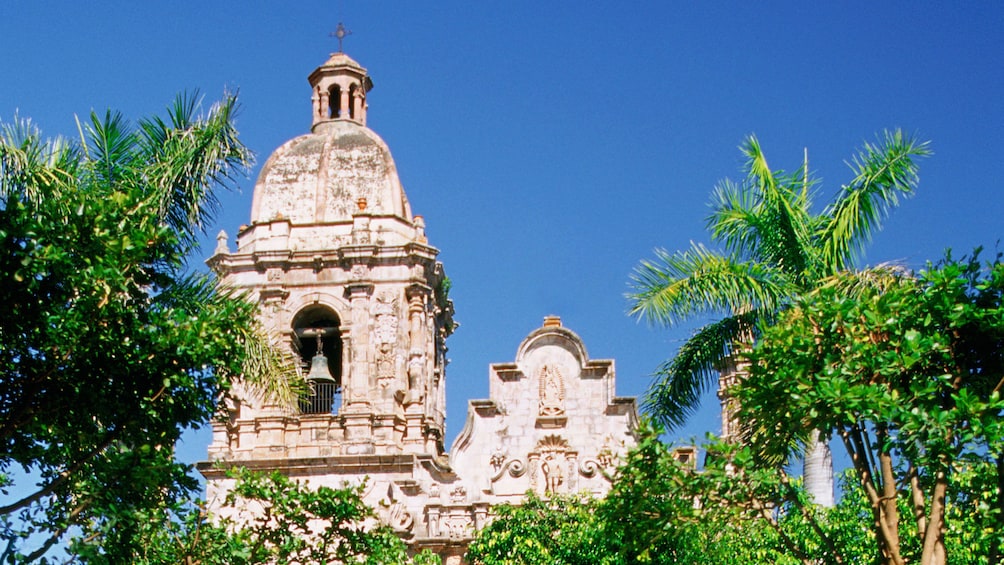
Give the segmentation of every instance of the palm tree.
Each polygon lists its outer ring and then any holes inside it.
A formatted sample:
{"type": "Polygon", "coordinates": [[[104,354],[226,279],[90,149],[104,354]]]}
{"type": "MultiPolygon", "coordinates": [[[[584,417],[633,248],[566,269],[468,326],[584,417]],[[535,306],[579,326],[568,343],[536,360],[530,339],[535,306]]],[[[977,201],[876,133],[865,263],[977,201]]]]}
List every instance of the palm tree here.
{"type": "MultiPolygon", "coordinates": [[[[897,131],[885,133],[877,143],[866,143],[849,164],[855,175],[829,206],[819,213],[813,211],[815,192],[806,159],[800,170],[790,174],[770,169],[755,135],[748,138],[740,148],[746,157],[746,178],[741,184],[726,180],[716,185],[707,226],[720,251],[694,243],[690,249],[672,254],[657,249],[655,261],[643,261],[632,275],[631,314],[655,324],[669,327],[706,315],[720,315],[721,319],[703,326],[685,342],[675,357],[659,366],[645,400],[647,410],[670,429],[680,425],[697,409],[702,394],[729,364],[738,348],[751,345],[761,324],[768,324],[799,295],[811,291],[833,274],[852,269],[864,245],[901,198],[912,195],[918,182],[916,159],[930,154],[927,144],[897,131]]],[[[825,463],[830,455],[824,443],[805,438],[810,448],[806,457],[805,484],[821,504],[833,502],[832,471],[825,463]]]]}

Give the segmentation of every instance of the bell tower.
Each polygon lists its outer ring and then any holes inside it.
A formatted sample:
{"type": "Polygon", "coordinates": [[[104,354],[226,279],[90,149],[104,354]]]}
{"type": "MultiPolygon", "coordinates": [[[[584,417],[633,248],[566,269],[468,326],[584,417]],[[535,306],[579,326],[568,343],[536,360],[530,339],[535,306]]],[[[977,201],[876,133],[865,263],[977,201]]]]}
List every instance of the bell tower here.
{"type": "Polygon", "coordinates": [[[466,424],[448,456],[444,451],[446,340],[455,327],[447,277],[426,237],[423,216],[413,215],[387,144],[366,126],[367,96],[374,85],[363,67],[339,51],[310,74],[312,129],[278,147],[264,164],[255,185],[250,221],[238,230],[235,251],[222,231],[209,265],[224,283],[259,303],[261,324],[298,360],[308,389],[292,406],[283,406],[237,384],[227,406],[227,417],[214,421],[208,460],[197,466],[206,478],[209,512],[234,517],[257,510],[223,505],[233,481],[224,470],[233,466],[280,472],[314,487],[365,483],[364,500],[416,552],[427,548],[442,557],[444,565],[461,565],[466,548],[477,531],[487,525],[493,504],[521,502],[529,489],[543,496],[584,491],[599,496],[607,492],[619,457],[633,444],[637,417],[634,400],[615,396],[613,360],[590,360],[581,339],[551,316],[523,342],[514,361],[490,367],[490,398],[470,401],[466,424]]]}
{"type": "Polygon", "coordinates": [[[288,141],[276,150],[262,168],[254,190],[251,222],[238,230],[236,251],[230,251],[226,234],[220,234],[216,251],[208,263],[225,284],[248,294],[260,304],[262,324],[299,360],[309,389],[296,406],[276,406],[247,390],[238,390],[228,423],[215,423],[210,460],[254,461],[258,467],[281,467],[284,460],[330,457],[411,454],[438,457],[444,454],[445,339],[453,330],[453,307],[447,296],[449,282],[426,237],[423,217],[412,214],[389,150],[381,138],[366,126],[366,95],[374,86],[364,68],[340,51],[309,75],[313,105],[311,132],[288,141]]]}

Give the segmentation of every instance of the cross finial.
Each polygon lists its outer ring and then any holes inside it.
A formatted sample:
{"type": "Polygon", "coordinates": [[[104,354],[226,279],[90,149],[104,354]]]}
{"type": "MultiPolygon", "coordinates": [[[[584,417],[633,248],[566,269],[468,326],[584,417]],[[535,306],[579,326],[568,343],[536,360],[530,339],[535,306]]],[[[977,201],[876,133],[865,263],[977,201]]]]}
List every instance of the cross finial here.
{"type": "Polygon", "coordinates": [[[341,21],[337,24],[336,31],[330,33],[329,36],[337,38],[339,45],[338,51],[343,53],[343,41],[345,37],[352,34],[351,30],[346,29],[341,21]]]}

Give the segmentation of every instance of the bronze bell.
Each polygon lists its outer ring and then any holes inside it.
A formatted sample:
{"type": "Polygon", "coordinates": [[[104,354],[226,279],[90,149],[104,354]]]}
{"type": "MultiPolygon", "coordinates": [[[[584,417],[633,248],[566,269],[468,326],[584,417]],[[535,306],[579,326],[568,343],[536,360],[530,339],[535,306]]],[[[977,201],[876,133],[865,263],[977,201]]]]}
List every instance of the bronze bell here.
{"type": "Polygon", "coordinates": [[[331,375],[329,370],[327,358],[323,354],[319,353],[317,355],[313,356],[310,369],[306,377],[307,380],[313,382],[328,382],[333,383],[337,382],[331,375]]]}

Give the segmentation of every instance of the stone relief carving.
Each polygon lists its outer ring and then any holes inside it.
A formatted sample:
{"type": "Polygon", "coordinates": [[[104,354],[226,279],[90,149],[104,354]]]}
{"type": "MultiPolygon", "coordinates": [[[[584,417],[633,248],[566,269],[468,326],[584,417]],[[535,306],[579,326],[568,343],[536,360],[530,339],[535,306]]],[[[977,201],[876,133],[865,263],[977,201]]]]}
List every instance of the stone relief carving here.
{"type": "Polygon", "coordinates": [[[393,293],[389,292],[383,292],[377,296],[372,311],[374,322],[374,334],[377,343],[389,343],[393,344],[397,341],[398,329],[397,300],[393,293]]]}
{"type": "Polygon", "coordinates": [[[443,521],[442,526],[450,540],[462,540],[468,537],[472,526],[472,521],[470,516],[450,515],[443,521]]]}
{"type": "Polygon", "coordinates": [[[615,467],[619,456],[619,452],[624,448],[624,441],[615,440],[612,435],[608,434],[605,438],[600,450],[597,454],[596,459],[603,468],[608,469],[615,467]]]}
{"type": "Polygon", "coordinates": [[[565,413],[564,405],[565,395],[565,390],[563,377],[557,367],[546,365],[540,370],[539,379],[539,415],[544,416],[559,416],[565,413]]]}
{"type": "Polygon", "coordinates": [[[395,365],[392,345],[388,343],[380,343],[378,347],[376,363],[376,378],[381,387],[386,388],[390,385],[395,375],[395,365]]]}
{"type": "Polygon", "coordinates": [[[541,469],[544,476],[544,493],[551,494],[564,492],[565,478],[565,474],[563,470],[561,461],[556,459],[553,455],[548,455],[541,463],[541,469]]]}
{"type": "Polygon", "coordinates": [[[368,275],[368,270],[366,266],[359,264],[353,266],[350,272],[350,278],[354,281],[358,281],[363,279],[368,275]]]}
{"type": "Polygon", "coordinates": [[[491,455],[490,458],[490,463],[494,471],[497,472],[501,469],[507,457],[507,452],[501,447],[497,447],[491,455]]]}
{"type": "Polygon", "coordinates": [[[451,502],[456,503],[461,503],[467,500],[467,489],[462,485],[457,485],[450,493],[450,498],[451,502]]]}
{"type": "MultiPolygon", "coordinates": [[[[528,471],[528,465],[523,461],[519,459],[511,459],[504,462],[495,474],[491,478],[492,483],[496,482],[508,471],[509,476],[516,478],[523,476],[528,471]]],[[[535,468],[531,474],[531,484],[534,484],[536,470],[535,468]]]]}
{"type": "Polygon", "coordinates": [[[537,442],[536,449],[542,453],[563,453],[569,449],[569,444],[565,439],[557,435],[552,434],[544,437],[537,442]]]}
{"type": "Polygon", "coordinates": [[[376,378],[378,383],[385,388],[389,387],[396,375],[396,361],[394,353],[394,347],[397,340],[399,322],[397,312],[397,300],[391,292],[384,292],[377,296],[371,312],[374,320],[373,333],[377,351],[376,360],[376,378]]]}
{"type": "Polygon", "coordinates": [[[394,502],[388,506],[384,516],[385,522],[393,529],[398,532],[407,532],[411,530],[414,525],[414,518],[402,502],[394,502]]]}

